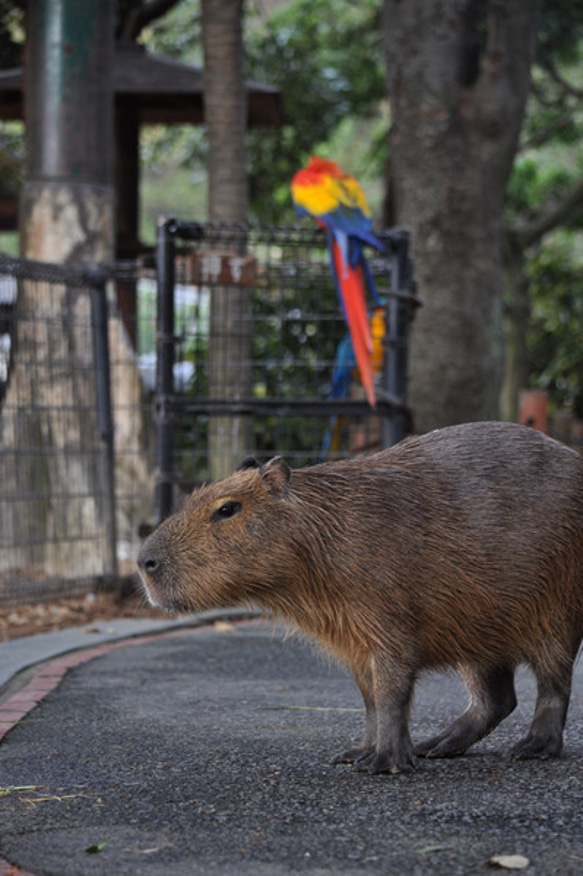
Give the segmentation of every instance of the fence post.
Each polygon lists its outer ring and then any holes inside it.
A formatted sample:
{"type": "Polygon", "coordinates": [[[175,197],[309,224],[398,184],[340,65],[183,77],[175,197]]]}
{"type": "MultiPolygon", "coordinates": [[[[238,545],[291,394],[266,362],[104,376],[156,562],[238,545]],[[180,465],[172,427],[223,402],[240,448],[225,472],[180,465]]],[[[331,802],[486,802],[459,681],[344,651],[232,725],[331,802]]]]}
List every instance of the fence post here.
{"type": "Polygon", "coordinates": [[[175,245],[176,223],[175,219],[163,216],[158,219],[157,228],[157,285],[156,400],[155,422],[156,426],[155,492],[155,521],[156,525],[170,515],[173,505],[172,497],[174,476],[173,458],[174,402],[174,382],[173,378],[174,358],[174,294],[175,272],[175,245]]]}
{"type": "MultiPolygon", "coordinates": [[[[386,391],[403,405],[407,404],[407,340],[409,317],[409,303],[405,296],[408,273],[408,234],[404,231],[394,240],[393,247],[390,293],[387,308],[387,321],[385,341],[384,380],[386,391]]],[[[382,442],[384,447],[392,446],[402,440],[406,433],[406,415],[401,411],[395,411],[391,416],[382,420],[382,442]]]]}
{"type": "Polygon", "coordinates": [[[115,478],[114,430],[112,407],[108,325],[108,310],[105,274],[93,272],[92,277],[96,282],[91,291],[91,306],[96,392],[97,420],[102,449],[100,461],[100,478],[103,490],[103,501],[102,508],[106,547],[104,566],[104,577],[116,578],[118,573],[117,558],[117,545],[115,478]]]}

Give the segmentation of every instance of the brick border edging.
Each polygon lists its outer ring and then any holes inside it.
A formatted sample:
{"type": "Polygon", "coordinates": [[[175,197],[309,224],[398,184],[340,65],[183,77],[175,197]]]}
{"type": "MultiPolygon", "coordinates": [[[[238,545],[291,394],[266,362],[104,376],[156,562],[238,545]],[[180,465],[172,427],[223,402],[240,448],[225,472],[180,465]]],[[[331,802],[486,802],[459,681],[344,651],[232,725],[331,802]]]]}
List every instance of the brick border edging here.
{"type": "MultiPolygon", "coordinates": [[[[250,612],[248,616],[233,616],[226,613],[221,617],[202,619],[200,623],[153,633],[133,634],[125,638],[95,646],[85,647],[48,660],[37,670],[27,684],[17,692],[0,704],[0,746],[4,737],[53,690],[58,686],[69,670],[119,648],[138,646],[156,640],[177,637],[208,628],[221,621],[240,625],[262,619],[260,615],[250,612]]],[[[0,857],[0,876],[35,876],[28,871],[23,870],[0,857]]]]}
{"type": "Polygon", "coordinates": [[[177,637],[195,631],[210,627],[221,622],[238,625],[263,619],[262,613],[253,610],[231,612],[227,610],[212,616],[201,616],[190,623],[172,628],[140,633],[134,632],[110,642],[106,642],[93,646],[83,646],[66,652],[59,656],[51,657],[39,662],[40,666],[37,670],[32,665],[33,676],[23,687],[0,703],[0,745],[5,736],[50,692],[56,688],[69,669],[76,667],[116,649],[124,647],[132,647],[165,638],[177,637]]]}
{"type": "Polygon", "coordinates": [[[145,643],[155,638],[167,637],[185,632],[183,630],[174,630],[153,634],[146,634],[90,647],[51,659],[37,670],[27,684],[17,692],[0,704],[0,741],[50,692],[55,689],[69,670],[117,648],[145,643]]]}
{"type": "Polygon", "coordinates": [[[28,870],[21,870],[20,867],[15,867],[11,864],[4,860],[4,858],[0,858],[0,876],[36,876],[28,870]]]}
{"type": "Polygon", "coordinates": [[[36,876],[28,871],[23,870],[17,867],[18,866],[11,865],[6,861],[0,857],[0,876],[36,876]]]}

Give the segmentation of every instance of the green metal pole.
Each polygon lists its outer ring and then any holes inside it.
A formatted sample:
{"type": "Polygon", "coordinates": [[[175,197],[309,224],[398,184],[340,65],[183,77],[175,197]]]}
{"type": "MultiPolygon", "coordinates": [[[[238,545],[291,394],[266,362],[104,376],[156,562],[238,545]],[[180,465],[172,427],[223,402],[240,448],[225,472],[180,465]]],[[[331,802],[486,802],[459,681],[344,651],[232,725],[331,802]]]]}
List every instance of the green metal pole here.
{"type": "Polygon", "coordinates": [[[27,155],[20,216],[21,250],[28,257],[63,262],[110,260],[113,255],[113,103],[112,80],[114,37],[114,1],[110,0],[37,0],[29,5],[25,65],[27,155]]]}
{"type": "Polygon", "coordinates": [[[112,185],[113,123],[111,78],[113,57],[114,7],[112,0],[37,0],[28,7],[28,28],[26,58],[26,99],[27,147],[26,180],[52,180],[112,185]]]}

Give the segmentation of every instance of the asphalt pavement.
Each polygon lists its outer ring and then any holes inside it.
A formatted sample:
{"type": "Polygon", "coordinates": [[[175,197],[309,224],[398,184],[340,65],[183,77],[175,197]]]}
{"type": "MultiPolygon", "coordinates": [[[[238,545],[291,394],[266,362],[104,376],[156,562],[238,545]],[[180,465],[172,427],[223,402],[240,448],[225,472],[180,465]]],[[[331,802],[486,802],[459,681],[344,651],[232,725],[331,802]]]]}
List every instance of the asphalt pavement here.
{"type": "MultiPolygon", "coordinates": [[[[367,776],[330,761],[360,735],[363,717],[359,693],[351,676],[296,637],[286,639],[269,621],[229,621],[205,626],[132,630],[131,639],[109,631],[87,652],[79,635],[47,652],[26,641],[17,646],[25,656],[18,675],[4,682],[4,701],[16,703],[36,677],[49,691],[0,741],[0,873],[64,876],[167,874],[174,876],[280,876],[296,873],[324,876],[356,876],[360,874],[486,874],[493,856],[520,856],[528,860],[527,874],[583,874],[583,662],[577,668],[563,756],[557,761],[513,762],[504,755],[526,729],[534,706],[535,685],[527,670],[518,675],[519,708],[492,734],[462,758],[422,762],[415,772],[398,776],[367,776]]],[[[467,697],[455,674],[424,676],[418,686],[412,724],[414,739],[433,733],[464,708],[467,697]]],[[[0,645],[0,670],[9,650],[0,645]]]]}

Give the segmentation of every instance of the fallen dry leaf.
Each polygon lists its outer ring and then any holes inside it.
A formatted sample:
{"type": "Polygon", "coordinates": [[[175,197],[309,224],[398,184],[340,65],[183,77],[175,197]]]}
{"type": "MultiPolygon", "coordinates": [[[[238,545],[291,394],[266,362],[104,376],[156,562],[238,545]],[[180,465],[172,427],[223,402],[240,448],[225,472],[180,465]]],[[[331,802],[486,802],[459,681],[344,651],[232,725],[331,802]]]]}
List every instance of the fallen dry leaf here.
{"type": "Polygon", "coordinates": [[[493,856],[486,862],[488,866],[511,870],[517,870],[526,869],[530,864],[529,859],[521,855],[501,855],[497,856],[493,856]]]}

